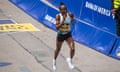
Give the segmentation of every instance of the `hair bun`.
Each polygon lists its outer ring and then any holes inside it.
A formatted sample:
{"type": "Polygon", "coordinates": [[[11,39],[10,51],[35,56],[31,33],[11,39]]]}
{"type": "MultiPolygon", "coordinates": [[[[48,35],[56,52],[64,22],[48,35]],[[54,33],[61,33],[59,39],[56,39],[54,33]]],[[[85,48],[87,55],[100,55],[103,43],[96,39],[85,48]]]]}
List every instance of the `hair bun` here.
{"type": "Polygon", "coordinates": [[[62,3],[61,1],[60,5],[64,5],[63,1],[62,3]]]}

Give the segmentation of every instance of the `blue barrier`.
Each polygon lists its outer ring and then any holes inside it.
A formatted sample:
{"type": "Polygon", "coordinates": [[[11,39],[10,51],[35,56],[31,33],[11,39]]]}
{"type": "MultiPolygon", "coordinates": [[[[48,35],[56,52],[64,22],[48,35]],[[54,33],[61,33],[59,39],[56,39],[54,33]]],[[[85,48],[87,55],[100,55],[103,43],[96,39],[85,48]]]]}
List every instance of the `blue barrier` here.
{"type": "MultiPolygon", "coordinates": [[[[116,43],[115,28],[115,23],[112,17],[110,10],[110,2],[111,0],[102,1],[84,0],[78,1],[80,0],[70,0],[72,1],[64,0],[47,0],[56,7],[58,7],[61,1],[65,3],[68,8],[68,11],[73,12],[75,15],[75,24],[71,25],[72,31],[71,29],[72,33],[74,40],[75,40],[80,43],[82,43],[98,51],[107,55],[110,55],[112,50],[117,50],[118,48],[115,49],[114,44],[116,43]],[[107,4],[105,7],[104,5],[107,3],[107,4]]],[[[40,0],[9,0],[12,2],[20,8],[26,12],[38,21],[43,23],[45,25],[49,27],[54,30],[56,30],[55,23],[55,16],[60,12],[50,6],[44,3],[40,0]]]]}
{"type": "Polygon", "coordinates": [[[13,3],[26,12],[34,18],[39,21],[51,28],[55,30],[56,30],[55,23],[55,14],[59,13],[58,12],[58,11],[55,10],[44,3],[39,0],[35,0],[35,1],[30,0],[32,1],[24,0],[23,2],[22,0],[17,2],[16,0],[11,0],[12,4],[13,3]],[[30,6],[30,4],[31,1],[33,2],[31,4],[30,6]],[[27,3],[28,1],[29,3],[27,3]],[[21,6],[22,5],[24,6],[21,6]]]}
{"type": "Polygon", "coordinates": [[[115,39],[117,40],[113,49],[110,55],[112,57],[116,58],[120,60],[120,38],[117,38],[119,39],[115,39]]]}
{"type": "Polygon", "coordinates": [[[23,0],[25,1],[20,0],[16,1],[17,0],[11,0],[12,4],[13,3],[26,12],[33,17],[33,18],[38,19],[45,13],[48,6],[41,2],[39,1],[41,0],[23,0]]]}
{"type": "Polygon", "coordinates": [[[27,13],[31,15],[33,17],[38,20],[48,11],[46,11],[48,8],[48,6],[43,3],[39,1],[37,1],[35,5],[30,9],[32,10],[27,10],[27,13]]]}
{"type": "Polygon", "coordinates": [[[81,22],[78,23],[74,25],[76,26],[73,28],[75,28],[73,32],[73,38],[77,41],[86,45],[92,48],[105,54],[109,55],[109,53],[111,50],[114,43],[116,39],[116,37],[115,36],[111,34],[101,30],[97,28],[95,28],[81,22]]]}
{"type": "Polygon", "coordinates": [[[59,12],[50,7],[48,7],[48,8],[41,18],[40,17],[39,21],[51,28],[55,30],[56,30],[55,24],[57,24],[55,22],[56,18],[55,20],[56,14],[60,13],[59,12]]]}
{"type": "Polygon", "coordinates": [[[54,2],[50,0],[48,0],[48,1],[57,7],[59,7],[61,2],[65,3],[65,4],[67,7],[69,12],[70,12],[74,13],[75,17],[79,18],[81,9],[82,7],[82,0],[54,0],[54,2]]]}
{"type": "Polygon", "coordinates": [[[13,2],[14,3],[18,5],[16,6],[18,6],[24,10],[27,10],[33,8],[31,7],[35,5],[37,0],[23,0],[25,1],[20,0],[16,1],[18,0],[12,0],[13,2]]]}
{"type": "Polygon", "coordinates": [[[111,0],[105,0],[107,1],[102,0],[98,1],[100,0],[94,1],[96,0],[84,0],[83,6],[81,14],[80,19],[92,24],[93,25],[94,25],[105,30],[110,32],[116,34],[115,22],[114,22],[111,12],[111,0]]]}

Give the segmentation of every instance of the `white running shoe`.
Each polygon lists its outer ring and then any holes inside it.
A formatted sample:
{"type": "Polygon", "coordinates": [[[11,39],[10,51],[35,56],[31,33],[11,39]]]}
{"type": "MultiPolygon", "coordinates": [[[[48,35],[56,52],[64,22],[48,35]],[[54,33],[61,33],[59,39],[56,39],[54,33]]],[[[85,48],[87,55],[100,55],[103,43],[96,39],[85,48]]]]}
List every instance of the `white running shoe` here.
{"type": "Polygon", "coordinates": [[[56,60],[53,59],[53,70],[56,70],[56,60]]]}
{"type": "Polygon", "coordinates": [[[74,67],[73,63],[71,58],[67,58],[67,62],[70,69],[73,69],[74,67]]]}

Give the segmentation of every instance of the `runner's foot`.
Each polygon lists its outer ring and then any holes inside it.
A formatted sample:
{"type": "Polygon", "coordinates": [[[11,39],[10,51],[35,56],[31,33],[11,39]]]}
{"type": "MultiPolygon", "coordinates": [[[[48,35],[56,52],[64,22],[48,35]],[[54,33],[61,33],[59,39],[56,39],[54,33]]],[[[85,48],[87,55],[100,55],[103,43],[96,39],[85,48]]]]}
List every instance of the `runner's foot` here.
{"type": "Polygon", "coordinates": [[[56,70],[56,60],[53,59],[53,70],[56,70]]]}
{"type": "Polygon", "coordinates": [[[70,69],[73,69],[74,67],[73,63],[71,58],[67,58],[67,62],[70,69]]]}

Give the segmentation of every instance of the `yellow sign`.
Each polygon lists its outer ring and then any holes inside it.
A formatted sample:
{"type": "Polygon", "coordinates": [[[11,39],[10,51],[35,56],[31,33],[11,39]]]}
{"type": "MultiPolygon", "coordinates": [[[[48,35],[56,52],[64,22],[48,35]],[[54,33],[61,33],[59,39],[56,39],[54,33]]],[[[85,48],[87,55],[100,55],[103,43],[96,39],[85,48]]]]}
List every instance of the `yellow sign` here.
{"type": "Polygon", "coordinates": [[[21,24],[0,24],[0,32],[4,32],[15,31],[38,31],[40,30],[31,24],[29,23],[23,23],[21,24]]]}

